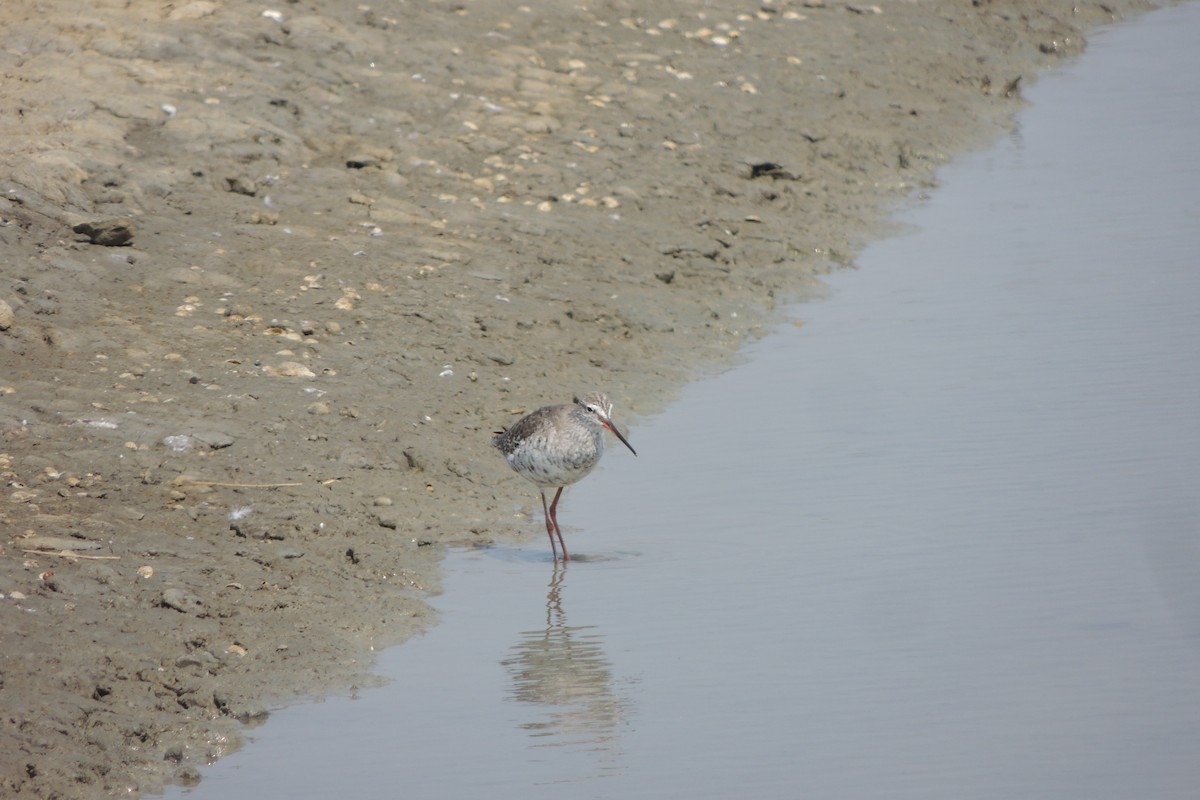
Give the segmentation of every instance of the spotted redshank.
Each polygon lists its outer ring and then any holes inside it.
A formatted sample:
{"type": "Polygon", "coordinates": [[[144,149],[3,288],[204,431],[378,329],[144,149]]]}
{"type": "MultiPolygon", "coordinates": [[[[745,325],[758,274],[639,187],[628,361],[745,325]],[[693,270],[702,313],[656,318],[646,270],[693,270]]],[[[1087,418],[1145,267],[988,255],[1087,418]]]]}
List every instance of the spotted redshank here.
{"type": "Polygon", "coordinates": [[[599,461],[604,451],[604,429],[610,430],[636,457],[636,452],[611,421],[612,403],[604,393],[592,392],[571,403],[542,407],[525,416],[505,431],[495,434],[492,445],[500,450],[513,470],[539,487],[547,529],[556,562],[559,556],[554,542],[556,535],[564,561],[570,559],[556,519],[556,509],[564,488],[579,481],[589,474],[599,461]],[[547,507],[545,489],[557,488],[552,501],[547,507]]]}

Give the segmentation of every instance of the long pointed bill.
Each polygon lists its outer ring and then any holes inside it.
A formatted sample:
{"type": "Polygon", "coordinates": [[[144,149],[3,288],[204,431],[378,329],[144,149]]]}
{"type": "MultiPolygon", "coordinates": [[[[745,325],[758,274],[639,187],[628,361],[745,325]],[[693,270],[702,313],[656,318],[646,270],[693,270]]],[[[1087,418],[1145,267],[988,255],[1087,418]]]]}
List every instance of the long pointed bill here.
{"type": "Polygon", "coordinates": [[[602,424],[610,431],[636,456],[637,454],[635,449],[629,443],[626,439],[609,420],[602,420],[602,424]]]}

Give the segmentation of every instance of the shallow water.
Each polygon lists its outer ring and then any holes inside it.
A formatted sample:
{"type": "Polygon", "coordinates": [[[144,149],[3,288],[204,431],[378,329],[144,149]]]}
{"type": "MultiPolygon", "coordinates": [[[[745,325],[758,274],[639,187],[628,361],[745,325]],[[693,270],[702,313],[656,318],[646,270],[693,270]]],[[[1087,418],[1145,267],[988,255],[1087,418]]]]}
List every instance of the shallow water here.
{"type": "Polygon", "coordinates": [[[281,711],[254,733],[255,744],[209,769],[190,797],[516,797],[1099,798],[1192,798],[1200,780],[1200,323],[1200,68],[1200,5],[1192,2],[1095,35],[1086,57],[1032,87],[1015,136],[944,171],[942,189],[903,218],[916,231],[869,248],[856,271],[831,276],[832,299],[794,308],[798,320],[752,348],[746,365],[688,388],[666,415],[639,423],[629,434],[640,458],[614,447],[599,471],[565,497],[560,513],[576,562],[556,569],[536,518],[527,545],[451,554],[437,629],[381,657],[387,688],[281,711]]]}

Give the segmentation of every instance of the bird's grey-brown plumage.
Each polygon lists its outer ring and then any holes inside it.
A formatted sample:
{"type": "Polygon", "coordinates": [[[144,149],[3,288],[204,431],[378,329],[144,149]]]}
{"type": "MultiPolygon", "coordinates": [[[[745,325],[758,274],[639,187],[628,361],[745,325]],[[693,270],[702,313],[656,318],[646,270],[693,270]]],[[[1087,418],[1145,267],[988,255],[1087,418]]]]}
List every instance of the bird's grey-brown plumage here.
{"type": "Polygon", "coordinates": [[[494,436],[491,443],[501,452],[512,469],[539,487],[546,517],[546,525],[556,560],[555,535],[562,547],[564,560],[569,558],[556,519],[556,508],[564,487],[576,483],[592,471],[604,453],[604,429],[610,430],[632,453],[637,453],[611,421],[612,403],[604,393],[592,392],[571,403],[542,407],[524,417],[505,431],[494,436]],[[546,488],[556,488],[553,502],[547,507],[545,493],[546,488]]]}

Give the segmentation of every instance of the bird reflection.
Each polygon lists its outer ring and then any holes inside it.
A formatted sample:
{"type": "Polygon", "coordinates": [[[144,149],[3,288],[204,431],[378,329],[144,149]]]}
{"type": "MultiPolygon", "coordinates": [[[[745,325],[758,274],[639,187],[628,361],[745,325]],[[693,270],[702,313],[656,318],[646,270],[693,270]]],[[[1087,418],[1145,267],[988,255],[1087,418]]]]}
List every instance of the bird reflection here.
{"type": "Polygon", "coordinates": [[[546,601],[546,623],[543,629],[524,632],[508,658],[501,662],[513,679],[512,698],[545,709],[545,713],[520,726],[532,736],[542,739],[536,746],[562,746],[616,752],[617,728],[624,720],[624,703],[614,689],[611,666],[603,651],[603,638],[593,626],[568,626],[561,597],[566,570],[564,565],[556,564],[546,601]]]}

